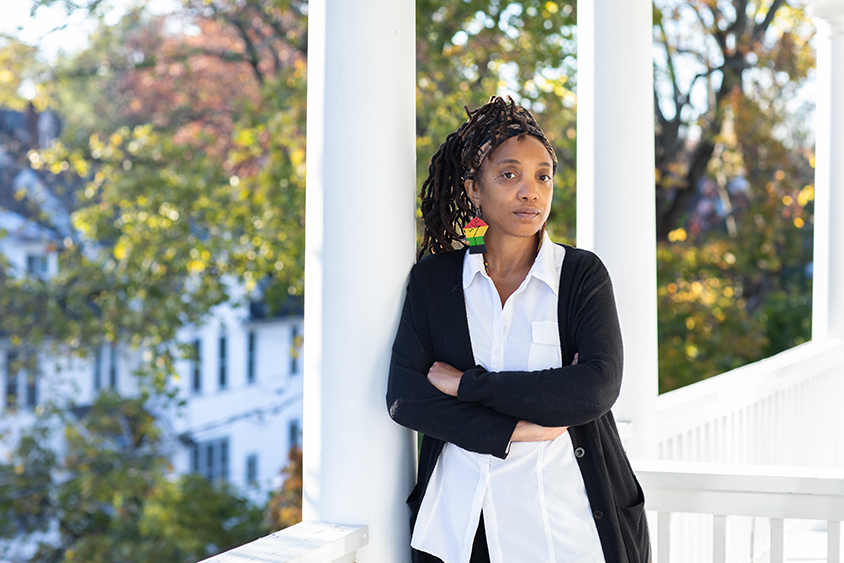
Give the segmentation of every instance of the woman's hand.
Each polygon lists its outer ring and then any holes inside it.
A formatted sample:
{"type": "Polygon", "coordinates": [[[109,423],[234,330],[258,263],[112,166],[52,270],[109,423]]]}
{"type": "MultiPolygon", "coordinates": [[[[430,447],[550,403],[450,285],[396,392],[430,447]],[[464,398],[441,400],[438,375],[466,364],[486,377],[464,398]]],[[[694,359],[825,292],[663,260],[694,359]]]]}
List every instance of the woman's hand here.
{"type": "Polygon", "coordinates": [[[522,420],[518,422],[510,440],[512,442],[529,442],[552,441],[564,433],[568,427],[545,427],[526,421],[522,420]]]}
{"type": "Polygon", "coordinates": [[[442,392],[453,397],[457,397],[459,386],[463,373],[447,363],[441,362],[434,362],[427,375],[429,382],[442,392]]]}

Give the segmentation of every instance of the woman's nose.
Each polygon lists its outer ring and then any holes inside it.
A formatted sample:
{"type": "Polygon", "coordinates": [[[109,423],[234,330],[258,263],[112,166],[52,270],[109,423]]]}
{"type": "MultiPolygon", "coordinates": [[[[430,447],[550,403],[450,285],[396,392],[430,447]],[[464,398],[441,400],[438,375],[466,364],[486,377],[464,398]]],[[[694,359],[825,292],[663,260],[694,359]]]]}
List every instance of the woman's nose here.
{"type": "Polygon", "coordinates": [[[520,186],[519,197],[524,200],[533,200],[538,198],[539,191],[535,181],[530,179],[526,179],[520,186]]]}

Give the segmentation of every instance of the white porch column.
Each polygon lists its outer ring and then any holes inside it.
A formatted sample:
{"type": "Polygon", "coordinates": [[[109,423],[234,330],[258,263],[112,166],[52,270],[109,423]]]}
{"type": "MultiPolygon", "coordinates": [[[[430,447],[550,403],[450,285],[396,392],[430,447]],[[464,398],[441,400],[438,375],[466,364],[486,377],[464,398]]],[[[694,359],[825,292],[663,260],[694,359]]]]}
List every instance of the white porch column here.
{"type": "Polygon", "coordinates": [[[658,391],[655,217],[655,176],[652,55],[652,5],[650,0],[585,0],[578,3],[577,245],[595,251],[602,259],[612,275],[624,342],[624,380],[621,396],[613,410],[618,421],[632,421],[634,435],[629,444],[630,454],[637,457],[655,456],[655,408],[658,391]]]}
{"type": "Polygon", "coordinates": [[[403,502],[414,481],[415,442],[410,432],[397,426],[388,416],[385,398],[390,349],[398,323],[408,272],[414,261],[415,237],[415,4],[413,0],[312,0],[309,4],[309,32],[307,148],[304,429],[304,518],[338,524],[369,526],[368,545],[357,552],[357,562],[401,563],[409,560],[408,510],[403,502]]]}
{"type": "Polygon", "coordinates": [[[844,0],[808,0],[809,11],[819,31],[816,38],[817,54],[816,151],[815,184],[812,340],[821,340],[828,337],[844,339],[844,0]]]}

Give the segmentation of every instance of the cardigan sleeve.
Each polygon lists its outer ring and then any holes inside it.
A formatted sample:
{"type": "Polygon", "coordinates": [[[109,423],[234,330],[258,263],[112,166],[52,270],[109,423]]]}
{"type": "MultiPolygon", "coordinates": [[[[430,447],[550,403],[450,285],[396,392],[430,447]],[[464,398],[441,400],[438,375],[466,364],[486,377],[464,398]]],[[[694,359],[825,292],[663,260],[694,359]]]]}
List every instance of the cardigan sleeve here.
{"type": "Polygon", "coordinates": [[[577,365],[534,371],[512,371],[490,372],[479,366],[465,370],[460,383],[457,397],[463,402],[479,404],[505,414],[544,426],[575,426],[585,424],[602,416],[610,410],[620,392],[623,356],[621,335],[612,287],[608,272],[596,256],[592,255],[577,264],[570,292],[565,296],[561,290],[560,299],[567,299],[566,306],[560,308],[559,323],[565,323],[563,336],[569,339],[579,356],[577,365]]]}
{"type": "Polygon", "coordinates": [[[444,394],[434,387],[427,379],[427,373],[430,367],[438,358],[434,355],[433,346],[428,337],[430,333],[426,308],[435,306],[422,297],[425,292],[415,286],[424,283],[412,273],[392,353],[388,379],[387,404],[390,416],[399,424],[440,440],[453,443],[467,450],[494,455],[500,458],[506,457],[510,438],[518,422],[517,418],[476,402],[465,402],[444,394]]]}

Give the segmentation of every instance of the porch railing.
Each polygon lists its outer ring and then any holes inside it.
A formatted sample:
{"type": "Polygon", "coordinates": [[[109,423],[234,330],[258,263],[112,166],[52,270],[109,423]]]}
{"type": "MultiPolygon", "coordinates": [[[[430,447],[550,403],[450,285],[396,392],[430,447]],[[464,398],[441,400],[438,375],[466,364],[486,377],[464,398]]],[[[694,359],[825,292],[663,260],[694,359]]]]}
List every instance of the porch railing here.
{"type": "Polygon", "coordinates": [[[658,458],[664,460],[700,462],[844,468],[844,414],[841,403],[844,396],[844,342],[832,340],[821,343],[811,342],[758,362],[659,396],[657,402],[657,440],[658,458]]]}
{"type": "Polygon", "coordinates": [[[368,543],[368,527],[364,526],[356,527],[342,526],[320,522],[303,522],[200,562],[202,563],[352,563],[355,559],[356,551],[368,543]]]}
{"type": "Polygon", "coordinates": [[[785,563],[786,532],[785,519],[820,520],[827,522],[827,563],[841,563],[841,524],[844,519],[844,470],[792,468],[750,465],[735,465],[650,461],[635,462],[635,470],[645,492],[648,510],[657,512],[656,527],[651,530],[657,563],[687,562],[687,556],[677,556],[677,549],[672,550],[673,539],[672,520],[675,513],[705,514],[711,523],[707,528],[711,558],[707,549],[699,550],[695,560],[726,563],[728,554],[727,531],[735,532],[737,527],[728,525],[730,520],[740,516],[769,519],[770,538],[767,545],[759,546],[749,538],[744,538],[749,549],[743,551],[742,561],[764,560],[773,563],[785,563]]]}
{"type": "MultiPolygon", "coordinates": [[[[840,407],[844,394],[844,342],[830,340],[805,344],[775,356],[660,396],[657,401],[657,448],[659,459],[665,461],[704,462],[713,470],[719,466],[709,464],[751,465],[747,471],[771,471],[771,466],[844,469],[844,410],[840,407]]],[[[692,514],[695,510],[677,510],[671,519],[673,560],[691,563],[711,561],[712,526],[724,526],[724,520],[692,514]]],[[[754,561],[755,544],[766,543],[770,532],[764,519],[727,511],[731,535],[726,547],[729,560],[754,561]]],[[[689,482],[706,484],[705,477],[690,475],[689,482]]],[[[753,485],[753,478],[734,482],[753,485]]],[[[687,499],[695,494],[691,492],[677,497],[687,499]]],[[[648,496],[647,503],[650,510],[654,501],[648,496]]],[[[744,471],[737,467],[732,473],[738,474],[744,471]]],[[[664,515],[660,527],[666,527],[664,515]]]]}

